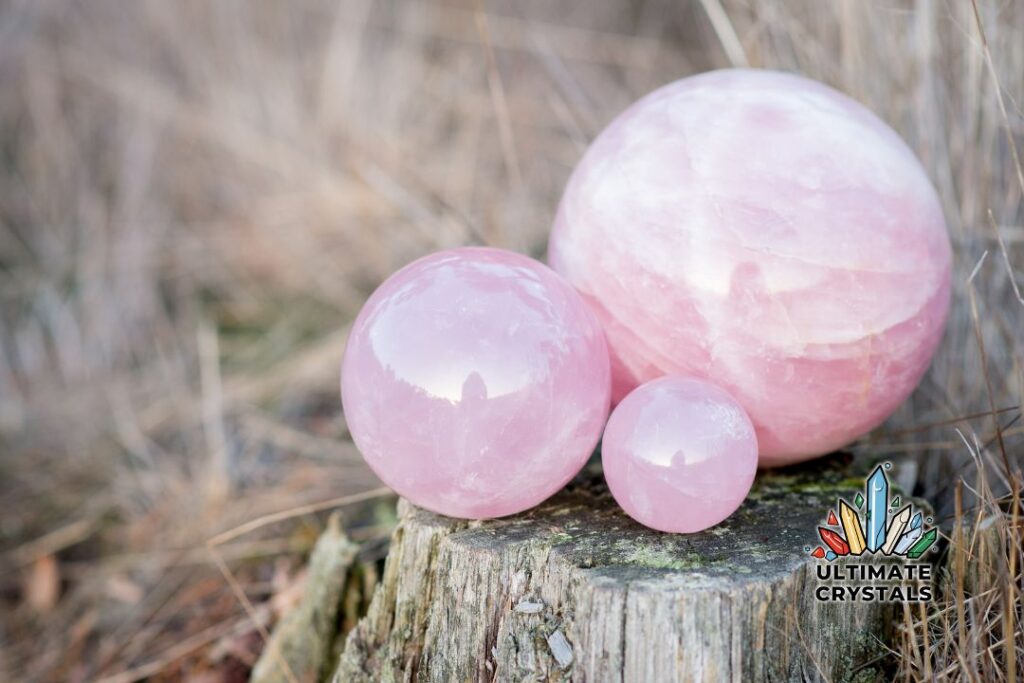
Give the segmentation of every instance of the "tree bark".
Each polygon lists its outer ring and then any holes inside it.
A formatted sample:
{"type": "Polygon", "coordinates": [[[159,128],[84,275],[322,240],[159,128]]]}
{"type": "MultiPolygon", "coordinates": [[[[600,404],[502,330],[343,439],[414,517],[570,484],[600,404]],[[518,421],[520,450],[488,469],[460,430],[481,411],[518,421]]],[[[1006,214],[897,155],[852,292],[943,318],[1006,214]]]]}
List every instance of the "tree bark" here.
{"type": "Polygon", "coordinates": [[[338,617],[347,578],[359,547],[349,540],[341,528],[337,514],[330,518],[327,528],[320,537],[310,557],[308,575],[301,603],[275,626],[274,632],[253,669],[250,678],[251,683],[315,683],[324,678],[324,669],[330,672],[329,652],[337,630],[338,617]]]}
{"type": "Polygon", "coordinates": [[[894,609],[886,603],[819,602],[814,595],[819,582],[807,547],[820,544],[816,531],[839,495],[852,496],[864,483],[834,457],[827,462],[760,474],[746,503],[725,522],[700,534],[676,535],[654,532],[632,521],[616,506],[599,474],[589,470],[538,509],[505,519],[469,523],[426,512],[403,501],[384,574],[367,614],[349,634],[334,681],[353,681],[741,681],[872,680],[877,673],[865,665],[879,656],[894,609]]]}

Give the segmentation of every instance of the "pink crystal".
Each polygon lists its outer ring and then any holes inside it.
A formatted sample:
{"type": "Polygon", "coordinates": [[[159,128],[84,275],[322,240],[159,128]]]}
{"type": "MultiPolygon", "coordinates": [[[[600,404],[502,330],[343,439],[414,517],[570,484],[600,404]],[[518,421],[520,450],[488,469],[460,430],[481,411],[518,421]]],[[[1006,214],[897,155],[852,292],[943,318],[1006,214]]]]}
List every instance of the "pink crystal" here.
{"type": "Polygon", "coordinates": [[[389,278],[371,295],[352,327],[342,369],[342,398],[349,429],[366,462],[387,485],[419,506],[448,515],[467,518],[498,517],[529,509],[561,488],[584,465],[598,441],[610,407],[610,371],[606,344],[600,326],[576,292],[549,268],[524,256],[494,249],[464,248],[434,254],[412,263],[389,278]]]}
{"type": "Polygon", "coordinates": [[[727,389],[745,407],[757,429],[763,467],[794,462],[837,449],[877,426],[910,394],[927,368],[941,336],[949,307],[951,250],[938,197],[921,166],[903,140],[866,108],[820,83],[768,70],[723,70],[688,78],[655,91],[626,110],[596,139],[573,174],[560,205],[550,243],[550,263],[582,293],[603,324],[612,355],[613,401],[641,383],[667,373],[705,377],[727,389]]]}
{"type": "Polygon", "coordinates": [[[627,396],[614,410],[607,424],[602,443],[602,461],[608,486],[619,505],[635,520],[654,529],[671,532],[697,532],[721,522],[738,508],[750,490],[757,469],[758,448],[754,427],[742,407],[724,390],[706,381],[678,376],[665,376],[642,385],[627,396]]]}

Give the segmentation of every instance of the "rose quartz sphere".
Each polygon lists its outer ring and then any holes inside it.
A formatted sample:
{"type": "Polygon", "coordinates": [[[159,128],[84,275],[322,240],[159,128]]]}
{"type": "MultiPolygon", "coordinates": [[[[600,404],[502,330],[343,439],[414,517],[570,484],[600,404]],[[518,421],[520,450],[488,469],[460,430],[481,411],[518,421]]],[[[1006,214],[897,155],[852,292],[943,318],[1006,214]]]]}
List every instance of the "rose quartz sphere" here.
{"type": "Polygon", "coordinates": [[[610,408],[610,372],[607,348],[601,327],[575,291],[546,266],[519,254],[488,248],[463,248],[433,254],[408,265],[385,281],[366,302],[351,330],[342,367],[342,400],[349,429],[366,462],[387,485],[417,505],[447,515],[466,518],[495,518],[529,509],[563,487],[583,467],[598,441],[610,408]]]}
{"type": "Polygon", "coordinates": [[[605,329],[612,357],[613,402],[644,381],[669,373],[707,378],[726,389],[748,412],[757,430],[762,467],[785,464],[821,455],[850,442],[883,422],[910,394],[926,370],[942,334],[950,300],[951,250],[937,193],[910,149],[890,128],[860,104],[822,84],[792,75],[762,70],[722,70],[687,78],[657,90],[628,108],[599,135],[573,173],[558,210],[549,248],[549,263],[581,292],[605,329]]]}
{"type": "Polygon", "coordinates": [[[640,523],[657,530],[671,532],[697,532],[721,522],[739,507],[749,492],[758,467],[758,444],[753,424],[739,403],[723,389],[703,380],[678,376],[665,376],[642,385],[620,402],[608,420],[602,443],[602,458],[605,478],[612,494],[624,511],[640,523]]]}

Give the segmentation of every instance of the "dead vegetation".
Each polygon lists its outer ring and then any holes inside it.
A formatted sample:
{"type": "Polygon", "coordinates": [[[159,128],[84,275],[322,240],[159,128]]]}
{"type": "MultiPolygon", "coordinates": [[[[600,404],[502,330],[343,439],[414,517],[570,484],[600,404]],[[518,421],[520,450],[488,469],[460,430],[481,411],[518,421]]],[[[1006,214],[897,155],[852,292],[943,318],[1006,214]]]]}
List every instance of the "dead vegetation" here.
{"type": "MultiPolygon", "coordinates": [[[[15,680],[242,680],[262,646],[257,627],[220,575],[204,544],[210,537],[260,516],[372,490],[378,484],[359,462],[340,416],[336,385],[346,326],[369,291],[392,270],[426,251],[481,242],[541,255],[553,210],[567,175],[588,141],[626,104],[655,86],[694,72],[732,64],[791,69],[828,82],[865,102],[901,132],[923,161],[942,196],[956,253],[954,316],[940,356],[912,402],[857,452],[918,462],[917,492],[934,501],[951,539],[939,600],[928,609],[906,611],[901,634],[883,666],[908,680],[1014,680],[1024,669],[1021,621],[1020,421],[1024,303],[1012,275],[1024,260],[1024,183],[1017,154],[1024,136],[1024,5],[996,0],[887,0],[503,1],[305,0],[289,3],[80,3],[16,0],[0,7],[0,490],[4,511],[0,526],[0,678],[15,680]]],[[[277,619],[300,589],[301,565],[325,519],[311,511],[261,527],[219,546],[263,624],[277,619]]],[[[378,498],[345,508],[345,525],[368,567],[381,557],[394,501],[378,498]]]]}

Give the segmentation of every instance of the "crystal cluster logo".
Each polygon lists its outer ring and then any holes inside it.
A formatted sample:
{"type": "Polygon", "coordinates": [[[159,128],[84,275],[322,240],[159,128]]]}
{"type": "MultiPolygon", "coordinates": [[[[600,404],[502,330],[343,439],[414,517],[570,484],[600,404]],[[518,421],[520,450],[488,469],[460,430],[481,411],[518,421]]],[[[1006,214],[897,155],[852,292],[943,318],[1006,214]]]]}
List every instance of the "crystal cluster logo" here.
{"type": "Polygon", "coordinates": [[[889,497],[890,486],[885,470],[892,466],[888,462],[877,466],[866,480],[864,494],[857,492],[852,505],[841,497],[837,502],[838,515],[835,509],[829,509],[826,525],[818,527],[818,532],[824,544],[808,550],[814,557],[832,562],[840,557],[878,554],[918,559],[936,543],[937,530],[926,526],[925,522],[932,522],[931,518],[924,519],[921,510],[915,511],[910,503],[900,508],[900,496],[889,497]]]}
{"type": "Polygon", "coordinates": [[[920,559],[926,552],[935,547],[938,531],[930,526],[932,519],[908,503],[902,507],[899,494],[890,498],[890,487],[886,472],[891,466],[889,462],[876,467],[866,480],[864,493],[857,492],[852,504],[843,498],[838,498],[836,509],[830,509],[825,523],[817,528],[823,545],[804,548],[814,557],[823,560],[815,569],[820,584],[815,590],[816,600],[837,602],[848,601],[922,602],[932,600],[932,565],[920,559]]]}

